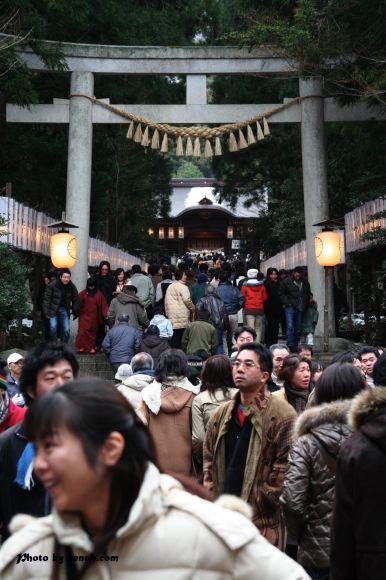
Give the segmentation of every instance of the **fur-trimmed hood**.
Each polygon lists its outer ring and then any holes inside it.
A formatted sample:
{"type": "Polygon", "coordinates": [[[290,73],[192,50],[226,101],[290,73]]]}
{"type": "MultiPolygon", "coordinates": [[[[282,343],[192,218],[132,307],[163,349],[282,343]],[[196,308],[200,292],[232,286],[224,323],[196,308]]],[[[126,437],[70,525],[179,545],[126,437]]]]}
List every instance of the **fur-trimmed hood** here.
{"type": "Polygon", "coordinates": [[[344,425],[348,422],[347,417],[352,401],[350,400],[338,400],[333,402],[324,404],[306,409],[298,418],[294,427],[294,440],[323,426],[330,425],[334,423],[344,425]]]}
{"type": "Polygon", "coordinates": [[[352,404],[349,415],[349,420],[350,424],[354,429],[358,430],[369,440],[386,453],[386,387],[375,387],[367,390],[357,395],[352,404]]]}
{"type": "Polygon", "coordinates": [[[386,387],[375,387],[363,391],[356,396],[353,401],[349,413],[349,423],[353,429],[359,430],[368,419],[371,416],[380,411],[384,410],[386,414],[386,387]]]}

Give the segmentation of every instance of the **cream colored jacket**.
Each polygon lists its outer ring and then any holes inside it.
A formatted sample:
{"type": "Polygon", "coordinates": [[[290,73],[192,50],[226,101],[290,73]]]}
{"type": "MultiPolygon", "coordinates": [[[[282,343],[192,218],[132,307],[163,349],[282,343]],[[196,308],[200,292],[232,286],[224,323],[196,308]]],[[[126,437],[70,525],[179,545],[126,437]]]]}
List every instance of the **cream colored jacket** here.
{"type": "MultiPolygon", "coordinates": [[[[161,475],[155,466],[150,464],[148,468],[138,497],[132,508],[128,521],[118,532],[105,553],[111,561],[98,561],[87,570],[83,578],[87,580],[185,580],[189,579],[210,580],[301,580],[309,578],[299,565],[268,543],[244,516],[201,499],[184,491],[178,482],[169,476],[161,475]],[[118,557],[117,561],[112,561],[111,557],[118,557]]],[[[47,580],[53,578],[53,557],[55,536],[62,544],[71,545],[74,556],[85,556],[91,554],[93,548],[88,536],[81,526],[77,516],[69,514],[63,517],[54,511],[50,516],[35,520],[9,538],[0,550],[0,576],[2,580],[47,580]],[[31,561],[16,562],[19,554],[26,554],[31,561]],[[34,557],[47,557],[47,561],[33,561],[34,557]]],[[[65,580],[65,567],[62,563],[60,567],[60,580],[65,580]]]]}
{"type": "Polygon", "coordinates": [[[203,461],[203,445],[205,437],[206,426],[212,413],[223,403],[231,399],[237,393],[237,389],[230,389],[228,395],[229,396],[224,396],[223,391],[219,388],[214,397],[207,391],[203,391],[194,398],[192,405],[192,445],[194,458],[200,466],[203,461]]]}
{"type": "Polygon", "coordinates": [[[194,310],[194,306],[191,300],[188,287],[183,283],[179,281],[174,281],[167,289],[165,299],[165,315],[171,322],[174,329],[179,329],[186,328],[190,319],[190,312],[194,310]]]}

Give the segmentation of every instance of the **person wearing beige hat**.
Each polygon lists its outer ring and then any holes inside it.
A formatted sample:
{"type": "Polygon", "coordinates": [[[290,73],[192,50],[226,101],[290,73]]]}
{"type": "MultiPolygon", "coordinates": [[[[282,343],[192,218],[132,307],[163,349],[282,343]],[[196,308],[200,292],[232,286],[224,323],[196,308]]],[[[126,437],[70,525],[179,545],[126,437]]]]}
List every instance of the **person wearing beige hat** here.
{"type": "Polygon", "coordinates": [[[20,353],[14,352],[8,356],[7,361],[7,365],[9,370],[9,374],[7,376],[7,390],[8,394],[12,399],[14,403],[18,406],[24,406],[25,402],[23,395],[22,395],[19,387],[19,383],[22,370],[23,361],[23,357],[20,353]]]}

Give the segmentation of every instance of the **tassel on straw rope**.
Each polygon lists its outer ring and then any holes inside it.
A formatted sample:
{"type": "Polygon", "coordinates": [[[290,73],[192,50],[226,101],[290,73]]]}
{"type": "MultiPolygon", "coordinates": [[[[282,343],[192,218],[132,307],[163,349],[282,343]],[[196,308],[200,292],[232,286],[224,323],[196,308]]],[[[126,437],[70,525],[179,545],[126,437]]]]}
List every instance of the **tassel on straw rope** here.
{"type": "Polygon", "coordinates": [[[270,134],[270,131],[268,123],[265,117],[263,119],[264,135],[265,136],[270,134]]]}
{"type": "Polygon", "coordinates": [[[213,156],[213,152],[211,144],[209,140],[207,139],[206,138],[205,145],[205,153],[204,153],[206,158],[209,158],[213,156]]]}
{"type": "Polygon", "coordinates": [[[194,143],[193,156],[196,157],[200,157],[201,155],[200,144],[200,140],[197,136],[194,143]]]}
{"type": "Polygon", "coordinates": [[[248,145],[250,145],[256,143],[256,140],[251,127],[248,124],[247,129],[247,139],[248,145]]]}
{"type": "Polygon", "coordinates": [[[257,139],[260,140],[264,139],[264,134],[261,128],[259,121],[256,121],[257,131],[257,139]]]}
{"type": "Polygon", "coordinates": [[[188,137],[186,145],[186,156],[192,156],[193,154],[193,147],[191,137],[188,137]]]}
{"type": "Polygon", "coordinates": [[[162,141],[161,148],[161,152],[163,153],[167,153],[168,151],[168,137],[167,133],[165,133],[162,141]]]}
{"type": "Polygon", "coordinates": [[[127,133],[127,137],[128,139],[132,139],[133,137],[133,132],[134,124],[132,120],[129,124],[128,130],[127,133]]]}
{"type": "Polygon", "coordinates": [[[238,147],[237,142],[235,136],[233,132],[230,132],[229,137],[229,141],[228,143],[230,152],[234,152],[238,151],[238,147]]]}
{"type": "Polygon", "coordinates": [[[141,124],[138,124],[134,135],[134,141],[138,143],[141,143],[142,139],[142,129],[141,124]]]}
{"type": "Polygon", "coordinates": [[[145,147],[149,146],[150,142],[149,137],[149,131],[148,127],[146,127],[142,137],[141,144],[141,145],[145,147]]]}
{"type": "Polygon", "coordinates": [[[238,142],[239,149],[243,149],[248,147],[248,145],[243,133],[241,129],[240,128],[238,132],[239,140],[239,144],[238,142]]]}
{"type": "Polygon", "coordinates": [[[217,156],[222,155],[222,151],[221,142],[219,137],[216,137],[215,142],[215,155],[217,156]]]}
{"type": "Polygon", "coordinates": [[[182,138],[180,135],[177,140],[176,153],[177,156],[183,156],[183,143],[182,138]]]}
{"type": "Polygon", "coordinates": [[[159,133],[157,129],[155,129],[152,137],[151,146],[152,149],[159,149],[159,133]]]}

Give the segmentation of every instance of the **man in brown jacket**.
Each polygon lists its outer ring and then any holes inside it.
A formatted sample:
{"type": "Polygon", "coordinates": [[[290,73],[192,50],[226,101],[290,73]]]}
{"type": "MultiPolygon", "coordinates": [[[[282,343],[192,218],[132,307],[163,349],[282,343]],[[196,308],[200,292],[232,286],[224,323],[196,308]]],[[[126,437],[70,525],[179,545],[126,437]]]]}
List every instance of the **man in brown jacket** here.
{"type": "Polygon", "coordinates": [[[268,541],[282,550],[285,546],[285,527],[279,503],[291,440],[292,425],[296,414],[289,404],[273,396],[265,387],[272,370],[272,359],[269,350],[261,344],[247,343],[241,346],[236,358],[232,362],[234,384],[240,391],[232,400],[220,406],[209,420],[204,447],[204,485],[213,493],[215,498],[224,493],[239,496],[250,504],[253,510],[253,522],[268,541]]]}

